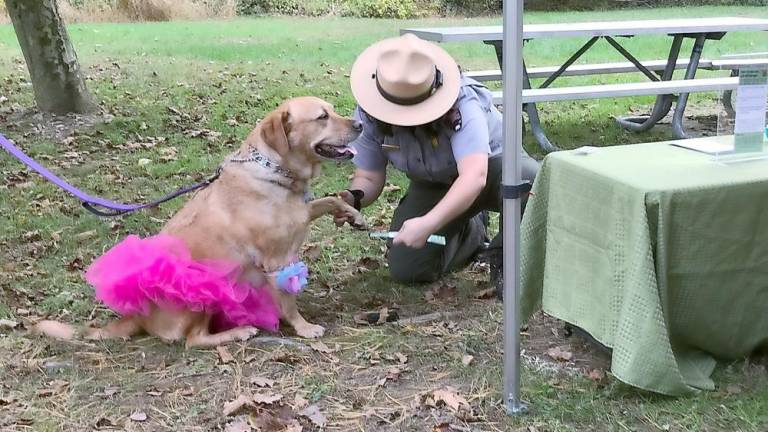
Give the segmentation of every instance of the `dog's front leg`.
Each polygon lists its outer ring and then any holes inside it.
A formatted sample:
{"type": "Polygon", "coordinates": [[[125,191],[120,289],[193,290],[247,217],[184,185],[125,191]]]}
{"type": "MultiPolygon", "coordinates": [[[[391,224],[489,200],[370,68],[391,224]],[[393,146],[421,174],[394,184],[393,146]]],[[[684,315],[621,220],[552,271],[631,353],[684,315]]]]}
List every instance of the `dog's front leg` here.
{"type": "Polygon", "coordinates": [[[321,326],[307,322],[299,312],[296,300],[296,296],[277,289],[281,316],[281,319],[289,323],[294,329],[298,336],[306,338],[318,338],[323,336],[325,329],[321,326]]]}
{"type": "Polygon", "coordinates": [[[356,228],[365,228],[366,224],[362,214],[339,197],[333,196],[316,199],[308,203],[309,207],[309,211],[310,221],[313,221],[321,216],[337,212],[342,212],[349,217],[352,221],[351,225],[356,228]]]}

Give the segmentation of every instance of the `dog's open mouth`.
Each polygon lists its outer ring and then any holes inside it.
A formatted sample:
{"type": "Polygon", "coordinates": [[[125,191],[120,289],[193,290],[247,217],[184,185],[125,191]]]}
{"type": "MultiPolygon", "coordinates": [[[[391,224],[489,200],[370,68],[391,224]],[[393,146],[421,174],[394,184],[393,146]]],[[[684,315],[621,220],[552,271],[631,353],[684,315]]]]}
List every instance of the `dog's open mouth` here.
{"type": "Polygon", "coordinates": [[[315,146],[314,150],[316,154],[323,158],[328,159],[334,160],[351,159],[356,153],[353,147],[346,145],[342,146],[320,143],[315,146]]]}

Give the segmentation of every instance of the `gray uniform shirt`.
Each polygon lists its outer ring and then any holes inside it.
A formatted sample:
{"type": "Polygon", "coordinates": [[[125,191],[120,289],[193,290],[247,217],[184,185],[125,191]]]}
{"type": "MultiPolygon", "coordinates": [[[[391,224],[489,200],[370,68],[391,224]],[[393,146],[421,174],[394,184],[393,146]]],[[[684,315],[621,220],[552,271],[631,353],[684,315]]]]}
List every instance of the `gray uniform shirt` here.
{"type": "Polygon", "coordinates": [[[352,144],[357,151],[353,161],[356,166],[362,169],[372,171],[383,171],[389,163],[413,180],[447,184],[451,184],[458,177],[457,162],[470,154],[486,154],[490,157],[501,153],[502,143],[502,116],[493,104],[491,93],[483,86],[470,78],[462,77],[462,83],[456,105],[461,115],[461,128],[456,132],[446,127],[438,127],[436,140],[431,126],[417,127],[404,127],[392,126],[392,135],[384,135],[378,129],[375,122],[357,107],[353,116],[363,123],[363,132],[352,144]]]}

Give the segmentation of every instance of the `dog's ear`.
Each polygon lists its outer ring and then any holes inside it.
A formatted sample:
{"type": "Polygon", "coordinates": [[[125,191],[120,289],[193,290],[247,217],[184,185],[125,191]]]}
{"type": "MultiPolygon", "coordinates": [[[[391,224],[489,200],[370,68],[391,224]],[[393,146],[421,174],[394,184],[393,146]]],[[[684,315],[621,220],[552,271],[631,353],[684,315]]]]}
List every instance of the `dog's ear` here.
{"type": "Polygon", "coordinates": [[[280,110],[272,113],[262,121],[261,130],[261,137],[264,142],[275,150],[281,156],[285,154],[289,151],[289,144],[287,135],[289,124],[289,113],[285,110],[280,110]]]}

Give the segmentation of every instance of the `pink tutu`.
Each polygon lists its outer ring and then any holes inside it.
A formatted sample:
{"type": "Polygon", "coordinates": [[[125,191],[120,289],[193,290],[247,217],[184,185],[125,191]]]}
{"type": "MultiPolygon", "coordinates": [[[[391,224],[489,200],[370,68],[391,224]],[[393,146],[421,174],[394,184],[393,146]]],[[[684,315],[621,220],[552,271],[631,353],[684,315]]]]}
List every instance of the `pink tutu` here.
{"type": "Polygon", "coordinates": [[[95,287],[96,298],[121,315],[147,314],[153,304],[166,308],[183,308],[195,311],[204,311],[213,315],[212,330],[219,331],[238,326],[254,326],[271,331],[277,331],[279,316],[278,309],[267,287],[254,287],[248,284],[235,282],[240,270],[238,264],[221,260],[194,261],[185,243],[177,238],[161,234],[144,239],[131,235],[113,247],[91,265],[85,275],[87,281],[95,287]]]}

